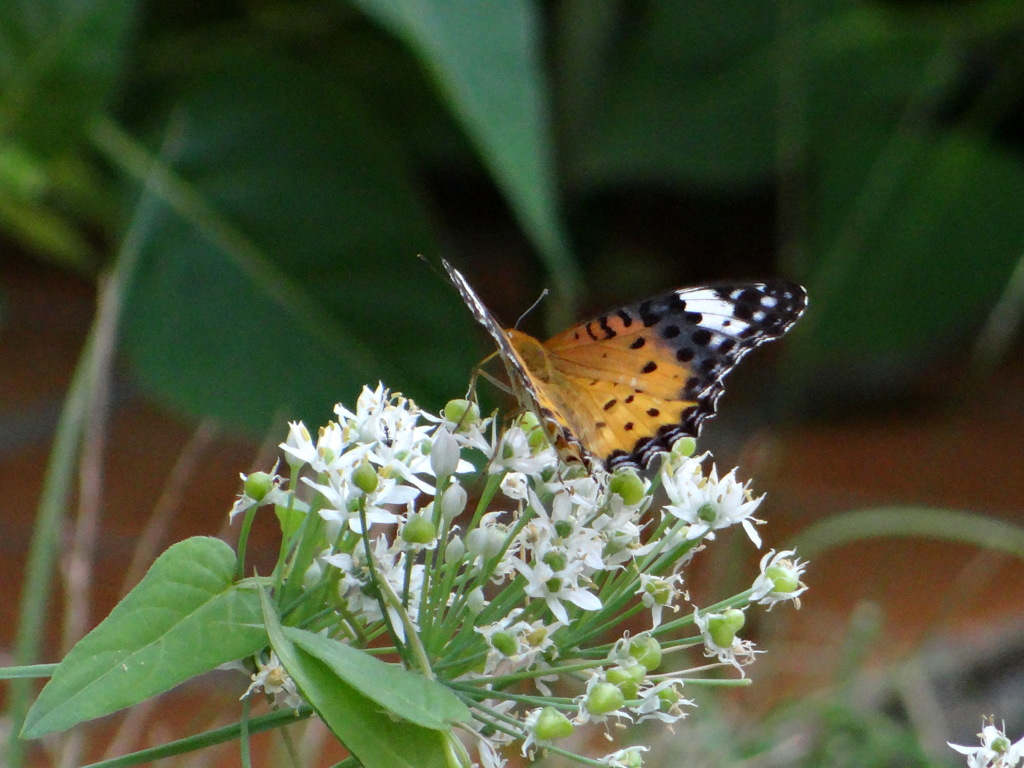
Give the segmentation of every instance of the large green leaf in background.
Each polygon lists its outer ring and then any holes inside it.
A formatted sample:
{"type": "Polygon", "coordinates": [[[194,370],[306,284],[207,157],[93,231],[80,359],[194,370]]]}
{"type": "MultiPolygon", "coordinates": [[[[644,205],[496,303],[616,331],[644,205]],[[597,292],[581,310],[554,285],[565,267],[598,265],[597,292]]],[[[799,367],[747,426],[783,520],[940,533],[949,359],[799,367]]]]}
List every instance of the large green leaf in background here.
{"type": "Polygon", "coordinates": [[[625,7],[636,14],[616,32],[625,39],[621,50],[606,58],[607,76],[596,81],[597,92],[588,124],[573,125],[565,146],[570,172],[586,186],[607,186],[630,180],[668,184],[686,182],[717,187],[763,179],[774,169],[776,81],[778,75],[777,4],[766,0],[728,0],[694,3],[656,2],[625,7]]]}
{"type": "Polygon", "coordinates": [[[415,257],[436,252],[434,237],[403,161],[382,130],[333,73],[262,57],[253,57],[228,64],[184,92],[172,113],[165,159],[191,192],[199,212],[167,208],[148,233],[138,280],[131,291],[126,336],[129,352],[142,379],[174,405],[265,429],[271,416],[285,411],[320,423],[336,400],[354,401],[359,386],[379,381],[431,406],[464,390],[474,356],[464,307],[444,280],[415,257]]]}
{"type": "Polygon", "coordinates": [[[802,368],[845,366],[857,370],[859,385],[891,386],[897,369],[920,363],[920,358],[964,347],[982,326],[1024,251],[1024,224],[1019,201],[1024,199],[1024,165],[987,135],[939,118],[942,94],[952,89],[960,47],[955,37],[921,34],[909,18],[903,22],[864,8],[856,25],[847,18],[844,28],[852,31],[844,46],[837,46],[823,33],[813,42],[815,68],[806,75],[810,92],[806,157],[804,269],[812,299],[811,310],[794,337],[802,368]]]}
{"type": "MultiPolygon", "coordinates": [[[[1024,171],[1018,159],[969,134],[950,134],[937,140],[900,141],[900,157],[881,173],[895,177],[880,184],[877,194],[886,196],[877,206],[862,198],[874,189],[862,154],[852,156],[853,148],[834,147],[820,183],[819,226],[835,236],[813,240],[819,263],[809,282],[812,294],[818,297],[818,308],[811,314],[801,348],[807,362],[815,365],[918,358],[963,347],[980,329],[1024,252],[1024,222],[1020,215],[1020,200],[1024,200],[1024,171]],[[859,176],[859,184],[842,184],[852,175],[859,176]]],[[[857,149],[879,159],[889,157],[893,134],[884,134],[873,147],[862,140],[857,149]]],[[[876,367],[874,385],[880,385],[893,371],[876,367]]]]}
{"type": "Polygon", "coordinates": [[[528,0],[504,0],[500,2],[480,2],[476,0],[349,0],[391,30],[419,55],[426,69],[433,75],[448,105],[475,146],[550,270],[561,301],[553,303],[571,309],[578,290],[579,276],[559,215],[551,127],[548,112],[549,89],[542,64],[540,18],[537,4],[528,0]]]}

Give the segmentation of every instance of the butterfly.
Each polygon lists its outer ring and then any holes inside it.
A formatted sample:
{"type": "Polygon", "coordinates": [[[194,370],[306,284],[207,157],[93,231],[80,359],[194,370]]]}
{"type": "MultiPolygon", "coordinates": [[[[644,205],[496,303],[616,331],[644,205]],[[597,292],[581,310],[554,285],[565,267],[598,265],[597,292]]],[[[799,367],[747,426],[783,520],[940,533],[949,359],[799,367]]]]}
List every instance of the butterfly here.
{"type": "Polygon", "coordinates": [[[673,290],[611,310],[569,328],[543,342],[519,330],[503,328],[459,271],[442,259],[450,279],[477,320],[494,339],[519,403],[536,414],[561,457],[611,469],[623,466],[646,468],[657,454],[669,451],[681,436],[698,437],[703,422],[714,415],[726,375],[754,348],[783,336],[807,308],[807,292],[797,284],[780,279],[747,283],[727,283],[673,290]]]}

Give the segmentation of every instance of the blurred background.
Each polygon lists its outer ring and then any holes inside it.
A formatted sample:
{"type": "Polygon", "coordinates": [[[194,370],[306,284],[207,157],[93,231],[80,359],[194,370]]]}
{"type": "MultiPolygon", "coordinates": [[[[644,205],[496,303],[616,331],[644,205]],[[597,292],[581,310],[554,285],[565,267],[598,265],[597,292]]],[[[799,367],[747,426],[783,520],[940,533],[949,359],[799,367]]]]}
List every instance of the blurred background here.
{"type": "MultiPolygon", "coordinates": [[[[241,471],[270,467],[287,418],[316,426],[378,379],[432,410],[462,393],[489,343],[435,265],[442,256],[460,267],[498,316],[511,325],[546,287],[552,293],[522,326],[541,337],[593,312],[661,290],[721,279],[784,276],[806,285],[811,308],[792,333],[740,366],[700,444],[767,493],[765,540],[811,560],[803,609],[762,616],[752,631],[766,653],[753,668],[751,688],[711,695],[659,750],[666,765],[946,766],[964,763],[944,743],[973,744],[984,714],[1004,718],[1010,737],[1024,736],[1024,533],[1024,369],[1020,328],[1024,299],[1024,5],[1018,1],[702,0],[11,0],[0,4],[0,472],[0,571],[6,591],[0,637],[4,665],[50,661],[103,616],[159,552],[185,535],[222,533],[241,471]]],[[[196,683],[134,718],[84,729],[74,746],[9,744],[8,763],[67,764],[134,749],[235,719],[240,675],[202,718],[193,700],[210,700],[210,686],[196,683]]],[[[694,596],[748,582],[753,555],[738,541],[695,563],[694,596]]],[[[4,729],[14,729],[34,686],[6,685],[4,729]]],[[[230,748],[208,759],[238,761],[230,748]]]]}

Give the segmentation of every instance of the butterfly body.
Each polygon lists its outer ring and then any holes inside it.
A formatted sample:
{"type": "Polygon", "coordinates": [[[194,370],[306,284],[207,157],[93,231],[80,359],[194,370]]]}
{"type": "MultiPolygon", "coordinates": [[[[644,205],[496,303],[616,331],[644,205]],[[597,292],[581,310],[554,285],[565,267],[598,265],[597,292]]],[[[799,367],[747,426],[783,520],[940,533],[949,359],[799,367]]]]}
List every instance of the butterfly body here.
{"type": "Polygon", "coordinates": [[[703,421],[713,415],[723,388],[723,378],[749,351],[786,333],[806,307],[806,293],[800,286],[786,281],[726,284],[670,291],[608,312],[571,327],[543,342],[515,329],[503,329],[458,271],[445,262],[444,266],[478,321],[487,329],[496,342],[519,402],[537,414],[562,457],[602,463],[609,469],[624,465],[646,467],[654,456],[669,449],[680,436],[698,436],[703,421]]]}

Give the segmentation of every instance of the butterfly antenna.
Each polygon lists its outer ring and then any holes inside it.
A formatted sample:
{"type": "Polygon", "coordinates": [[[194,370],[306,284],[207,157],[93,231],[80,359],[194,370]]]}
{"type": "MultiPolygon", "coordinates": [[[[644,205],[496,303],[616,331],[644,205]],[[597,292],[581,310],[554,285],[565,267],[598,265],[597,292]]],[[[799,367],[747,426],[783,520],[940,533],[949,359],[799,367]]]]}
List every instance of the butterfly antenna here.
{"type": "Polygon", "coordinates": [[[519,325],[549,294],[549,290],[545,287],[541,292],[537,299],[520,315],[513,327],[513,328],[518,329],[519,325]]]}

